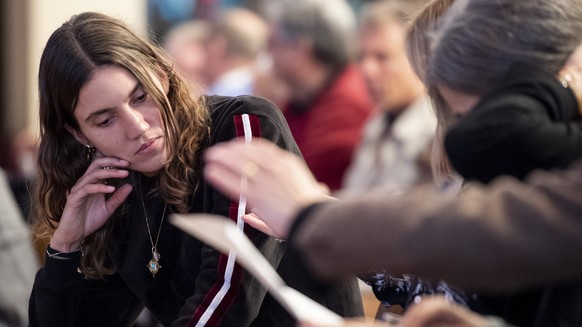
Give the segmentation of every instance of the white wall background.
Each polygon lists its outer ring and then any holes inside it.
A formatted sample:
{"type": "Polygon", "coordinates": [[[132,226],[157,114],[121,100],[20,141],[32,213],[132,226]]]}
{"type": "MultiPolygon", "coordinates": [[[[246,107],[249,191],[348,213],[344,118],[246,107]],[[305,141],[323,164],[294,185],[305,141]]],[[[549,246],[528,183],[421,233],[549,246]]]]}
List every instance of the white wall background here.
{"type": "Polygon", "coordinates": [[[4,85],[7,97],[2,100],[2,105],[8,109],[8,120],[2,122],[2,128],[8,131],[14,131],[24,126],[37,130],[38,97],[37,82],[38,66],[41,54],[45,44],[52,32],[73,15],[86,11],[96,11],[111,15],[122,19],[139,31],[145,31],[147,24],[147,0],[2,0],[6,9],[2,18],[2,31],[5,35],[7,45],[2,56],[2,63],[9,82],[4,85]]]}

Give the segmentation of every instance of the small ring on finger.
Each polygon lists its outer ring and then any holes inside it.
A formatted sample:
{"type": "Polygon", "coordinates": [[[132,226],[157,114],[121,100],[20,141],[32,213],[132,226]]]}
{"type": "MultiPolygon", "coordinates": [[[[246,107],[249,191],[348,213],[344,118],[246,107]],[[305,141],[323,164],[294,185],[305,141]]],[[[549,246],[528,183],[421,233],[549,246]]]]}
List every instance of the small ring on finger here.
{"type": "Polygon", "coordinates": [[[260,169],[256,163],[251,161],[250,161],[246,163],[245,164],[242,169],[242,175],[249,177],[253,177],[253,176],[257,175],[260,169]]]}

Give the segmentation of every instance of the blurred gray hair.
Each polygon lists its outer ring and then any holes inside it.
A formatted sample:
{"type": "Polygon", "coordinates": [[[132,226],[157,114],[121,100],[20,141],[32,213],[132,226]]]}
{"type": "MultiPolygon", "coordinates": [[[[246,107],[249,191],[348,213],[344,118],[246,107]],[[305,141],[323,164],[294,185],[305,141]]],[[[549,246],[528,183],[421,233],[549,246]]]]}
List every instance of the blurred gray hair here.
{"type": "Polygon", "coordinates": [[[475,95],[483,95],[502,80],[509,70],[518,65],[522,65],[534,68],[555,76],[582,39],[582,0],[457,0],[443,19],[442,24],[436,34],[429,64],[428,81],[430,85],[443,85],[458,91],[475,95]]]}
{"type": "Polygon", "coordinates": [[[371,26],[377,26],[385,24],[386,21],[395,21],[403,25],[409,25],[415,17],[429,0],[378,0],[365,2],[362,7],[359,18],[360,25],[371,26]]]}
{"type": "Polygon", "coordinates": [[[218,16],[217,20],[212,23],[210,35],[213,37],[218,36],[222,37],[226,42],[226,51],[228,55],[253,60],[263,52],[266,46],[268,35],[268,27],[266,21],[256,13],[248,9],[242,8],[232,8],[224,11],[218,16]]]}
{"type": "Polygon", "coordinates": [[[268,2],[267,15],[272,22],[278,26],[279,32],[288,40],[308,39],[312,42],[315,57],[323,64],[338,67],[344,66],[354,59],[356,54],[356,19],[354,11],[346,0],[277,0],[268,2]]]}

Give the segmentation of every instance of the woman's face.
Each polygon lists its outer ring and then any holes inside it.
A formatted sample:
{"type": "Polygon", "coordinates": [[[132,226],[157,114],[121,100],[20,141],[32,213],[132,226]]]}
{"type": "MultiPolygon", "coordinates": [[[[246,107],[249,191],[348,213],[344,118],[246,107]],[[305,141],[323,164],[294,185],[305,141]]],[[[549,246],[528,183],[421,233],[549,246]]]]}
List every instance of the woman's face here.
{"type": "Polygon", "coordinates": [[[447,103],[455,115],[462,116],[471,110],[476,106],[479,100],[479,97],[471,94],[463,93],[441,85],[437,85],[438,91],[442,97],[447,103]]]}
{"type": "Polygon", "coordinates": [[[165,135],[160,111],[155,102],[129,70],[114,66],[101,66],[95,71],[91,80],[81,88],[77,105],[74,110],[74,115],[80,127],[78,131],[69,129],[78,141],[84,145],[89,144],[95,147],[97,155],[109,157],[115,157],[126,160],[130,163],[129,168],[151,176],[159,172],[162,168],[167,156],[165,144],[165,135]]]}

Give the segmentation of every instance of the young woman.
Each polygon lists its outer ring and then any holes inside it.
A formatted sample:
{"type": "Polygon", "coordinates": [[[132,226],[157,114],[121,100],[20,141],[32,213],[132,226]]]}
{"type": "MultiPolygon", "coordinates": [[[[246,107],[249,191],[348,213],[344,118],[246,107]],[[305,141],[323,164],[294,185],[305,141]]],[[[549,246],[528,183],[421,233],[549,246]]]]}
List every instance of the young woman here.
{"type": "MultiPolygon", "coordinates": [[[[131,326],[145,305],[163,325],[205,326],[293,325],[292,317],[278,314],[283,311],[258,283],[234,263],[235,254],[223,255],[170,225],[166,217],[173,212],[204,212],[222,215],[236,221],[273,265],[285,276],[285,245],[245,225],[240,218],[245,212],[245,201],[231,200],[203,182],[201,155],[208,146],[236,138],[248,141],[264,137],[298,156],[298,150],[280,111],[268,101],[252,97],[206,97],[193,95],[161,50],[137,35],[116,19],[98,13],[84,13],[73,17],[54,32],[48,41],[41,59],[39,79],[41,136],[39,158],[39,176],[35,191],[35,235],[39,240],[50,238],[43,267],[37,274],[30,302],[30,322],[32,326],[131,326]]],[[[322,294],[317,300],[348,316],[361,314],[361,304],[356,283],[335,288],[338,299],[346,301],[335,307],[322,294]]]]}

